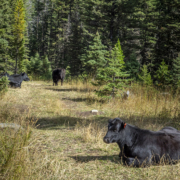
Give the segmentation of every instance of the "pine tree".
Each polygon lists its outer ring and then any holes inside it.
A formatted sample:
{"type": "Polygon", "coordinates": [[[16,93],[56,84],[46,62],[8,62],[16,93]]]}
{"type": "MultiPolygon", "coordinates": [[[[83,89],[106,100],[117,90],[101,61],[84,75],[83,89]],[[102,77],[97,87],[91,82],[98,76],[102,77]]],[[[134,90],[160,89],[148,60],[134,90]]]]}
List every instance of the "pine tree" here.
{"type": "Polygon", "coordinates": [[[130,80],[126,79],[129,75],[125,72],[123,71],[124,67],[124,56],[121,47],[119,39],[115,46],[112,50],[109,57],[107,65],[98,69],[98,73],[94,83],[92,83],[96,86],[99,86],[99,90],[96,91],[97,95],[103,97],[110,97],[110,95],[114,97],[117,94],[118,90],[122,90],[123,88],[127,87],[126,83],[130,80]]]}
{"type": "Polygon", "coordinates": [[[140,37],[139,35],[140,43],[140,53],[142,58],[141,59],[141,64],[144,65],[144,64],[152,67],[154,58],[153,55],[153,51],[156,41],[155,33],[154,33],[156,29],[156,24],[155,26],[154,22],[157,17],[155,10],[156,6],[156,0],[141,0],[138,6],[136,13],[136,17],[138,17],[139,23],[139,27],[137,22],[137,27],[141,28],[140,29],[140,37]],[[140,13],[138,12],[139,10],[140,12],[140,13]]]}
{"type": "Polygon", "coordinates": [[[156,71],[156,75],[154,76],[156,80],[156,85],[163,87],[166,85],[168,85],[170,82],[170,71],[168,69],[168,65],[165,64],[164,59],[161,63],[161,65],[160,65],[158,70],[156,71]]]}
{"type": "Polygon", "coordinates": [[[39,78],[41,75],[42,70],[42,66],[43,64],[41,59],[40,58],[39,54],[37,52],[35,56],[36,57],[31,57],[30,61],[27,65],[28,73],[29,74],[34,78],[38,78],[37,77],[39,78]]]}
{"type": "Polygon", "coordinates": [[[147,86],[152,85],[153,82],[151,76],[150,72],[148,72],[148,70],[147,65],[143,65],[143,67],[141,69],[141,74],[138,75],[140,80],[143,84],[147,86]]]}
{"type": "Polygon", "coordinates": [[[68,25],[67,34],[69,35],[67,39],[68,39],[65,46],[65,52],[64,63],[67,68],[68,65],[71,74],[72,76],[76,76],[76,77],[82,74],[83,71],[81,59],[80,60],[81,55],[85,53],[85,51],[84,47],[87,47],[87,42],[85,36],[84,30],[83,29],[79,11],[80,5],[78,1],[74,1],[73,6],[71,9],[68,20],[68,25]]]}
{"type": "Polygon", "coordinates": [[[13,42],[13,57],[15,60],[14,71],[15,75],[19,70],[20,72],[24,69],[23,64],[24,64],[23,62],[25,58],[26,50],[25,44],[26,39],[25,35],[26,29],[25,12],[23,0],[17,0],[15,6],[14,12],[14,16],[13,31],[12,29],[14,37],[13,42]]]}
{"type": "Polygon", "coordinates": [[[158,0],[157,2],[156,11],[158,15],[155,22],[156,28],[155,34],[157,39],[156,44],[154,49],[155,63],[154,69],[160,65],[162,59],[164,59],[164,62],[172,68],[173,59],[175,59],[177,55],[180,50],[179,40],[180,38],[180,16],[179,11],[180,5],[180,1],[174,0],[158,0]]]}
{"type": "Polygon", "coordinates": [[[175,59],[173,59],[173,63],[172,76],[172,83],[175,88],[176,88],[180,87],[180,53],[179,53],[177,58],[175,59]]]}
{"type": "Polygon", "coordinates": [[[10,53],[11,53],[10,48],[10,41],[12,37],[11,18],[12,20],[12,10],[11,10],[9,1],[5,0],[2,0],[0,4],[0,72],[5,71],[9,71],[10,69],[9,67],[11,62],[10,53]]]}
{"type": "Polygon", "coordinates": [[[97,73],[98,68],[103,67],[107,64],[106,55],[107,54],[106,47],[102,44],[99,33],[97,32],[93,40],[92,45],[89,45],[88,49],[87,47],[86,49],[86,53],[81,56],[81,60],[84,67],[87,73],[93,75],[95,77],[97,73]]]}
{"type": "Polygon", "coordinates": [[[8,77],[4,76],[1,78],[0,79],[0,98],[1,100],[1,96],[5,94],[5,92],[9,91],[8,90],[8,86],[9,82],[8,77]]]}
{"type": "Polygon", "coordinates": [[[42,76],[44,80],[50,80],[52,77],[52,72],[51,63],[49,61],[47,55],[44,59],[43,57],[42,64],[41,70],[42,68],[41,76],[42,76]]]}
{"type": "Polygon", "coordinates": [[[125,62],[125,69],[128,73],[130,76],[130,78],[137,80],[139,71],[140,71],[140,65],[138,61],[136,60],[136,56],[135,52],[134,52],[130,54],[128,61],[125,62]]]}

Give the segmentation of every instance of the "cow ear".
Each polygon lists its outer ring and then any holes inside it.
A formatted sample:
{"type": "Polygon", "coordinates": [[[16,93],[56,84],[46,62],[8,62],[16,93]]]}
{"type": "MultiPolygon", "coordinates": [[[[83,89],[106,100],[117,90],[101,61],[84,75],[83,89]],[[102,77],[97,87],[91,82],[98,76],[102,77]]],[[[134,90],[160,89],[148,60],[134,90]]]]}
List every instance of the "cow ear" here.
{"type": "Polygon", "coordinates": [[[112,119],[110,119],[109,118],[108,123],[110,123],[114,120],[112,119]]]}
{"type": "Polygon", "coordinates": [[[119,132],[124,129],[125,129],[127,124],[125,122],[121,122],[123,123],[120,123],[118,127],[119,129],[118,130],[119,132]]]}
{"type": "Polygon", "coordinates": [[[122,122],[122,127],[124,130],[127,124],[124,122],[122,122]]]}

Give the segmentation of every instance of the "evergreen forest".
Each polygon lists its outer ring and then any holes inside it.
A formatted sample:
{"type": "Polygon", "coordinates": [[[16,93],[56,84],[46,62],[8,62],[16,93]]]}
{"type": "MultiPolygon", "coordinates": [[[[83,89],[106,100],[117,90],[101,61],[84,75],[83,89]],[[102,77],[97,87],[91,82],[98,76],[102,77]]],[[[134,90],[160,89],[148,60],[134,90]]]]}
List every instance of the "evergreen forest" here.
{"type": "MultiPolygon", "coordinates": [[[[59,68],[66,68],[67,77],[80,78],[85,79],[89,77],[98,78],[102,75],[102,71],[116,71],[126,74],[124,77],[136,81],[140,81],[146,84],[153,84],[161,86],[168,85],[179,86],[180,82],[180,42],[180,1],[176,0],[95,0],[1,0],[0,9],[0,74],[5,71],[11,74],[26,71],[30,77],[37,79],[51,79],[52,69],[59,68]],[[114,58],[115,48],[119,44],[122,51],[123,58],[121,62],[112,62],[114,58]],[[107,69],[114,64],[114,68],[107,69]]],[[[110,72],[109,77],[114,76],[110,72]]]]}
{"type": "Polygon", "coordinates": [[[133,180],[180,180],[180,159],[177,155],[180,151],[180,17],[180,0],[0,0],[0,180],[133,180]],[[63,85],[54,86],[53,80],[57,82],[63,76],[66,71],[65,81],[63,85]],[[58,68],[63,68],[61,75],[57,74],[52,79],[52,72],[58,68]],[[109,139],[112,143],[105,141],[106,134],[112,135],[109,139]],[[122,119],[118,121],[111,121],[117,117],[122,119]]]}

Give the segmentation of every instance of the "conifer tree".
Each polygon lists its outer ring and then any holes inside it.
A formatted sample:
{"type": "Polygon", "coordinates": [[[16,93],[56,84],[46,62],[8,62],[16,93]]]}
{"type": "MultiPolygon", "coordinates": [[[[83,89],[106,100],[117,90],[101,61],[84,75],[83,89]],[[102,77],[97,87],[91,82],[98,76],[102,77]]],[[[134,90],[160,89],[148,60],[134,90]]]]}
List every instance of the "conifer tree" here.
{"type": "Polygon", "coordinates": [[[130,78],[137,80],[138,74],[140,70],[140,64],[136,59],[136,55],[134,52],[130,54],[129,58],[125,63],[125,69],[128,73],[130,76],[130,78]]]}
{"type": "Polygon", "coordinates": [[[173,60],[173,64],[172,75],[172,83],[175,88],[176,88],[180,87],[180,53],[179,53],[177,58],[173,60]]]}
{"type": "Polygon", "coordinates": [[[12,8],[11,10],[9,1],[5,0],[1,0],[0,7],[0,72],[5,71],[9,71],[10,69],[9,67],[11,62],[10,53],[11,53],[10,48],[10,41],[12,37],[11,18],[12,20],[12,8]]]}
{"type": "Polygon", "coordinates": [[[52,72],[51,63],[49,61],[47,55],[44,59],[43,57],[42,64],[41,70],[42,68],[41,76],[46,80],[48,80],[52,78],[52,72]]]}
{"type": "Polygon", "coordinates": [[[29,68],[31,72],[30,71],[31,74],[36,76],[40,76],[42,69],[42,62],[38,53],[36,53],[35,57],[31,57],[30,62],[30,68],[29,68]]]}
{"type": "Polygon", "coordinates": [[[25,58],[26,50],[25,44],[26,42],[25,31],[26,33],[26,27],[25,12],[23,0],[17,0],[15,5],[14,14],[14,22],[12,28],[14,29],[12,29],[14,37],[13,42],[13,57],[15,60],[14,71],[15,75],[18,71],[22,71],[24,67],[23,66],[24,63],[23,62],[25,58]]]}
{"type": "Polygon", "coordinates": [[[95,76],[97,73],[98,68],[103,67],[107,64],[106,55],[107,54],[106,47],[102,44],[99,33],[97,32],[93,40],[92,45],[88,45],[90,46],[84,50],[86,50],[86,53],[81,56],[81,60],[84,67],[86,71],[87,72],[95,77],[95,76]]]}
{"type": "Polygon", "coordinates": [[[9,82],[8,77],[4,76],[0,78],[0,100],[1,98],[1,97],[4,93],[8,91],[8,86],[9,82]]]}
{"type": "Polygon", "coordinates": [[[109,57],[107,65],[98,69],[98,73],[94,83],[92,83],[96,86],[99,86],[99,90],[96,91],[97,95],[102,97],[106,97],[110,96],[110,95],[114,97],[119,89],[121,90],[126,87],[126,84],[128,80],[125,78],[129,76],[123,69],[124,69],[124,58],[123,51],[122,51],[119,39],[118,40],[115,46],[112,50],[109,57]]]}
{"type": "Polygon", "coordinates": [[[170,82],[170,71],[168,70],[168,66],[169,65],[165,64],[164,59],[161,63],[161,65],[160,65],[158,70],[156,71],[156,75],[154,76],[156,79],[156,84],[162,87],[164,87],[164,86],[169,84],[170,82]]]}
{"type": "Polygon", "coordinates": [[[179,40],[180,38],[180,16],[179,11],[180,5],[180,1],[174,0],[157,0],[156,11],[158,15],[155,21],[156,29],[155,33],[157,38],[156,43],[154,50],[155,61],[154,64],[154,68],[159,66],[161,62],[162,59],[164,59],[164,62],[171,67],[172,67],[173,59],[175,59],[177,55],[180,50],[179,40]]]}
{"type": "MultiPolygon", "coordinates": [[[[71,9],[68,20],[68,25],[67,34],[69,34],[67,43],[65,43],[66,45],[65,53],[64,64],[69,67],[69,71],[70,71],[72,76],[76,76],[76,77],[82,74],[83,71],[82,66],[82,62],[80,58],[82,54],[86,53],[85,49],[83,48],[87,46],[87,45],[83,29],[81,20],[80,18],[79,9],[80,3],[79,5],[77,0],[75,2],[74,0],[73,7],[72,6],[71,9]]],[[[62,66],[63,65],[59,66],[62,67],[62,66]]]]}
{"type": "Polygon", "coordinates": [[[151,75],[148,71],[147,65],[143,65],[143,67],[141,69],[141,74],[138,75],[139,78],[142,83],[147,86],[152,85],[153,81],[152,80],[151,75]]]}

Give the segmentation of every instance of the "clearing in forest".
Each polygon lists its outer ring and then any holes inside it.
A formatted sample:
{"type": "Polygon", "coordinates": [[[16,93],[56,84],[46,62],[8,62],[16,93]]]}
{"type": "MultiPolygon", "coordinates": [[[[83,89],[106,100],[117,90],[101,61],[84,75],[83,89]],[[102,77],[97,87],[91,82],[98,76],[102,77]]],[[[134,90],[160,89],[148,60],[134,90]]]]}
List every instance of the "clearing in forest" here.
{"type": "Polygon", "coordinates": [[[52,86],[52,82],[33,81],[35,82],[23,82],[21,89],[10,89],[0,102],[0,122],[11,122],[20,124],[26,129],[20,132],[10,132],[13,130],[1,129],[1,153],[0,155],[2,160],[0,165],[1,171],[1,179],[66,179],[162,179],[178,179],[180,175],[179,164],[173,165],[167,165],[163,164],[146,168],[135,168],[124,166],[118,158],[119,150],[117,144],[110,144],[108,145],[103,142],[103,138],[107,131],[108,119],[118,117],[122,118],[126,122],[137,126],[141,128],[153,130],[155,131],[165,126],[172,126],[179,129],[179,100],[170,96],[166,97],[152,89],[145,89],[138,87],[131,88],[130,92],[134,93],[128,100],[117,99],[107,102],[100,101],[95,95],[92,85],[79,82],[69,84],[67,83],[62,86],[52,86]],[[100,112],[96,114],[89,113],[92,109],[96,109],[100,112]],[[18,133],[23,136],[17,136],[18,133]]]}

